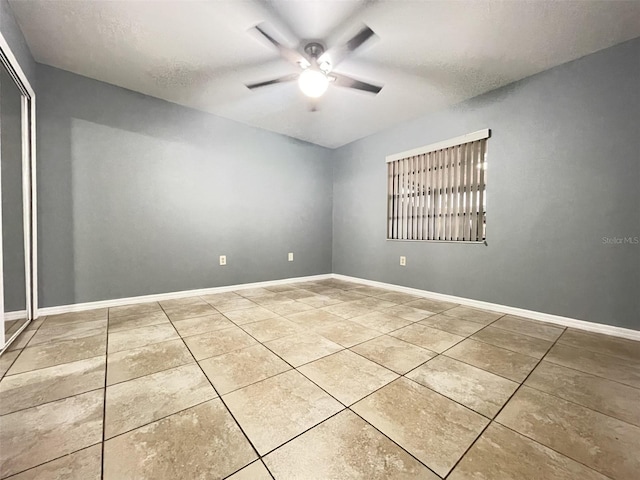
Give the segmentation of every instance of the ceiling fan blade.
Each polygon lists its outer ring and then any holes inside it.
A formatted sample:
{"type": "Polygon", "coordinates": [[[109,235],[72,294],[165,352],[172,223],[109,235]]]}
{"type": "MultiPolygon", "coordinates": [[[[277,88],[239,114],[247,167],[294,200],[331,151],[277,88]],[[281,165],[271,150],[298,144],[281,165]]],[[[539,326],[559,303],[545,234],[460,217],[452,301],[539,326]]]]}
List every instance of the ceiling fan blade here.
{"type": "Polygon", "coordinates": [[[348,76],[334,73],[332,73],[329,78],[333,80],[334,85],[346,88],[350,88],[377,94],[381,91],[383,87],[372,84],[355,79],[348,76]]]}
{"type": "Polygon", "coordinates": [[[354,37],[347,42],[344,48],[349,52],[353,52],[362,45],[368,40],[372,37],[375,36],[375,32],[369,27],[365,25],[354,37]]]}
{"type": "Polygon", "coordinates": [[[276,84],[289,82],[294,81],[299,77],[299,74],[291,74],[289,75],[270,80],[250,84],[246,84],[246,87],[252,90],[258,88],[276,84]]]}
{"type": "Polygon", "coordinates": [[[331,48],[319,58],[318,62],[321,63],[327,61],[331,66],[333,68],[341,62],[349,55],[360,47],[371,38],[376,36],[375,32],[369,27],[365,25],[358,33],[343,45],[339,47],[331,48]]]}
{"type": "Polygon", "coordinates": [[[295,50],[284,45],[279,42],[264,30],[263,24],[259,24],[254,27],[253,28],[275,47],[279,52],[281,56],[292,64],[306,68],[310,65],[309,61],[300,53],[295,50]]]}

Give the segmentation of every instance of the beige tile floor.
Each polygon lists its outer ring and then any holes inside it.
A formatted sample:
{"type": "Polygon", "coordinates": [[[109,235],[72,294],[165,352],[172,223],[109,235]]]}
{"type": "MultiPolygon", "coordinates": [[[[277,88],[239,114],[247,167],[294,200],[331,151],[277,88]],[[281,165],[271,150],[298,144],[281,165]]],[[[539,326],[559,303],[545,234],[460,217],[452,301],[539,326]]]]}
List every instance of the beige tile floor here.
{"type": "Polygon", "coordinates": [[[52,316],[35,322],[0,359],[0,478],[25,479],[296,479],[566,479],[640,479],[640,343],[336,280],[324,280],[52,316]]]}

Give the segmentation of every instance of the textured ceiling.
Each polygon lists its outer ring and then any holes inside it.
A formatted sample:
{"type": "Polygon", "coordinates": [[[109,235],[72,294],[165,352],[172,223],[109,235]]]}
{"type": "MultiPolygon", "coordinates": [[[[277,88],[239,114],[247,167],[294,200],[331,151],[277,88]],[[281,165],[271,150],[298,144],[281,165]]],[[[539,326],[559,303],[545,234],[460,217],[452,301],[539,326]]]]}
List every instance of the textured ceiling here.
{"type": "Polygon", "coordinates": [[[640,36],[640,1],[454,1],[394,1],[240,0],[194,1],[9,0],[36,61],[201,110],[328,147],[338,147],[359,138],[615,44],[640,36]],[[330,47],[348,39],[366,22],[379,36],[337,67],[335,71],[385,85],[379,96],[331,87],[319,103],[319,112],[310,112],[305,98],[294,83],[278,85],[250,92],[244,85],[297,71],[294,67],[280,59],[272,47],[247,29],[266,20],[283,43],[300,48],[300,39],[320,39],[330,47]]]}

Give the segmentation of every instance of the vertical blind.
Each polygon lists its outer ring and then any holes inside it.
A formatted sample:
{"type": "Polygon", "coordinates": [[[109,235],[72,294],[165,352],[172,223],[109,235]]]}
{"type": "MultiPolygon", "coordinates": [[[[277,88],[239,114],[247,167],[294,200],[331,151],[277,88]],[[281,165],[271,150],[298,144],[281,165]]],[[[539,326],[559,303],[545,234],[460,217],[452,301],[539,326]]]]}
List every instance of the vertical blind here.
{"type": "Polygon", "coordinates": [[[387,157],[388,179],[388,239],[482,242],[486,239],[486,161],[487,140],[491,132],[487,129],[426,147],[387,157]]]}

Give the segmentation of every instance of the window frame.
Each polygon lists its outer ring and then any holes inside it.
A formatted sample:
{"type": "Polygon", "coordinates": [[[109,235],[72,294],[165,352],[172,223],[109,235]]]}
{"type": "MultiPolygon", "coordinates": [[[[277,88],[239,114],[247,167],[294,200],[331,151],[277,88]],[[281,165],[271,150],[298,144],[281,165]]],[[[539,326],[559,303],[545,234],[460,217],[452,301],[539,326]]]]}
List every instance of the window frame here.
{"type": "MultiPolygon", "coordinates": [[[[487,244],[486,226],[487,202],[486,196],[487,185],[486,180],[488,140],[491,136],[491,130],[487,128],[478,131],[391,155],[386,156],[387,184],[387,241],[471,244],[487,244]],[[477,229],[475,238],[464,239],[456,228],[456,238],[453,238],[453,218],[457,219],[462,215],[470,215],[476,214],[477,229]],[[459,159],[454,170],[452,157],[446,157],[444,152],[455,147],[461,147],[457,152],[465,152],[463,173],[479,171],[478,177],[469,183],[458,175],[462,164],[459,159]],[[460,193],[454,197],[453,189],[460,191],[461,186],[474,193],[480,191],[476,203],[472,202],[458,211],[460,193]],[[434,202],[434,188],[441,196],[443,189],[448,199],[454,200],[455,210],[451,204],[444,211],[440,205],[437,213],[432,213],[429,208],[434,202]],[[409,164],[408,186],[417,184],[422,194],[399,193],[404,188],[397,183],[406,173],[402,171],[403,165],[409,164]],[[404,202],[397,202],[397,198],[409,198],[416,195],[424,199],[419,206],[409,202],[415,210],[399,213],[398,209],[404,202]],[[444,235],[426,234],[436,222],[438,216],[438,233],[440,228],[446,229],[444,235]],[[434,168],[430,162],[435,160],[436,164],[435,172],[448,172],[444,177],[440,175],[439,179],[431,178],[434,168]],[[392,173],[389,163],[395,163],[402,173],[392,173]],[[473,146],[475,141],[479,150],[469,153],[469,145],[473,146]],[[417,236],[427,238],[400,238],[417,236]],[[433,222],[434,224],[424,225],[423,222],[433,222]],[[422,177],[415,177],[417,170],[422,177]],[[428,236],[438,236],[438,238],[428,238],[428,236]],[[440,225],[440,218],[445,220],[440,225]],[[448,227],[449,235],[445,234],[448,227]],[[477,188],[482,184],[482,190],[477,188]]],[[[460,220],[456,220],[455,225],[465,225],[460,220]]],[[[471,231],[476,228],[472,222],[471,231]]]]}

